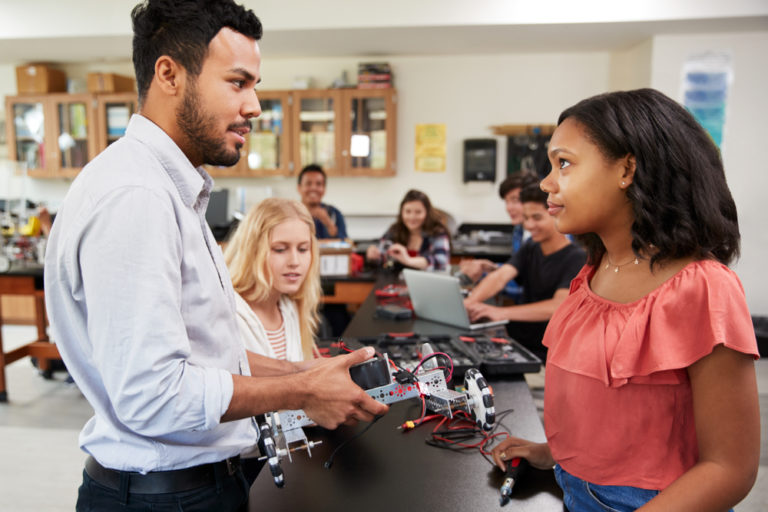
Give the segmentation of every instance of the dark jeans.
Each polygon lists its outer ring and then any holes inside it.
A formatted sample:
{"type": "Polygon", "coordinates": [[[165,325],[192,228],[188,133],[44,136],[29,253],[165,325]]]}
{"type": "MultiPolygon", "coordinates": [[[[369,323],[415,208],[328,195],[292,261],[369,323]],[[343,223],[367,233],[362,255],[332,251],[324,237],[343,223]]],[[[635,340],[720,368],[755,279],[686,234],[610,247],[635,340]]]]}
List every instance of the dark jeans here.
{"type": "Polygon", "coordinates": [[[184,492],[161,494],[133,494],[111,489],[96,482],[83,470],[83,482],[79,489],[76,512],[110,512],[114,511],[137,512],[141,511],[166,512],[246,512],[248,508],[249,485],[241,469],[230,476],[224,472],[216,473],[216,483],[184,492]]]}

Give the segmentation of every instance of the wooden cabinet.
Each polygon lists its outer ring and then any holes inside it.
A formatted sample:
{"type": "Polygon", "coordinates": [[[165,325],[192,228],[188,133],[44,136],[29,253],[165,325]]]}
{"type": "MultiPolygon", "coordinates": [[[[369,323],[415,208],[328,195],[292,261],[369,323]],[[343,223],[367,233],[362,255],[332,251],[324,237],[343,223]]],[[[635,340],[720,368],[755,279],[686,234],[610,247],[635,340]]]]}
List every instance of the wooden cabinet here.
{"type": "Polygon", "coordinates": [[[396,92],[391,89],[354,89],[343,91],[341,104],[342,112],[341,117],[344,121],[341,125],[341,175],[388,176],[396,175],[396,92]]]}
{"type": "Polygon", "coordinates": [[[325,90],[260,91],[258,95],[262,109],[262,116],[251,121],[252,129],[241,152],[241,160],[231,168],[219,167],[207,169],[215,177],[297,176],[304,166],[313,163],[320,164],[330,176],[391,176],[395,174],[396,138],[396,91],[392,89],[329,89],[325,90]]]}
{"type": "MultiPolygon", "coordinates": [[[[396,138],[396,91],[392,89],[330,89],[326,90],[258,91],[262,114],[251,121],[252,129],[241,152],[240,161],[233,167],[207,167],[213,177],[237,177],[296,176],[306,164],[319,163],[330,176],[390,176],[395,174],[396,138]]],[[[52,94],[36,96],[6,97],[7,133],[10,159],[28,163],[29,176],[43,178],[74,177],[87,162],[124,134],[130,116],[138,110],[136,93],[111,93],[107,94],[52,94]]]]}
{"type": "Polygon", "coordinates": [[[297,173],[305,166],[312,163],[318,164],[330,175],[341,174],[339,166],[341,151],[340,124],[341,116],[341,90],[302,90],[293,92],[294,106],[292,124],[293,159],[297,168],[297,173]]]}
{"type": "Polygon", "coordinates": [[[396,91],[392,89],[341,89],[337,90],[316,90],[294,91],[293,128],[293,141],[299,145],[294,148],[294,159],[298,170],[311,163],[319,163],[329,175],[352,176],[356,175],[375,176],[389,176],[395,174],[396,140],[396,91]]]}
{"type": "Polygon", "coordinates": [[[7,135],[10,159],[26,163],[30,177],[74,177],[84,165],[98,153],[96,147],[95,112],[92,94],[48,94],[47,95],[6,97],[7,135]]]}
{"type": "Polygon", "coordinates": [[[258,91],[258,96],[261,107],[262,113],[258,118],[251,119],[251,131],[246,138],[246,142],[240,151],[241,158],[235,166],[229,167],[217,167],[207,166],[208,172],[215,177],[246,177],[289,176],[294,174],[295,169],[290,151],[291,147],[291,139],[290,123],[293,99],[290,91],[258,91]]]}
{"type": "Polygon", "coordinates": [[[96,112],[96,123],[95,127],[97,143],[97,154],[104,150],[107,146],[124,135],[130,118],[138,109],[138,102],[137,93],[111,93],[99,94],[95,96],[96,112]]]}
{"type": "Polygon", "coordinates": [[[83,94],[62,94],[6,97],[7,131],[10,158],[19,162],[26,162],[29,176],[41,178],[74,178],[83,166],[111,143],[123,135],[130,117],[137,109],[137,95],[133,93],[83,94]]]}

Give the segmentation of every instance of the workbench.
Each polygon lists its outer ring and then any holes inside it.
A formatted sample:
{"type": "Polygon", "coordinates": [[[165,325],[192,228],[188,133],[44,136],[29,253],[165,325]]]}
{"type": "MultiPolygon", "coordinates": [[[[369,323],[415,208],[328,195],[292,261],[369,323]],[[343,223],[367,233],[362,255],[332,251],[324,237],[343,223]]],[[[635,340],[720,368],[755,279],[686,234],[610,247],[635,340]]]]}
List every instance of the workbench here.
{"type": "Polygon", "coordinates": [[[39,369],[44,373],[48,371],[51,359],[61,359],[55,344],[51,343],[46,332],[47,322],[43,284],[43,268],[36,267],[28,267],[16,268],[0,274],[0,295],[22,295],[34,297],[35,311],[35,322],[37,329],[37,338],[9,352],[5,352],[2,335],[2,314],[0,310],[0,402],[6,402],[8,398],[8,391],[5,374],[5,366],[25,357],[29,356],[37,358],[39,369]]]}
{"type": "MultiPolygon", "coordinates": [[[[389,412],[357,439],[351,439],[368,424],[329,431],[318,427],[306,428],[307,438],[323,442],[313,449],[311,458],[303,451],[292,453],[293,463],[284,458],[281,465],[285,473],[285,488],[276,488],[268,467],[262,470],[251,489],[249,510],[318,511],[363,510],[370,512],[401,510],[412,511],[465,512],[475,510],[500,510],[542,512],[563,510],[562,494],[554,479],[553,471],[529,470],[516,487],[511,500],[503,509],[499,508],[499,490],[505,476],[475,450],[459,452],[435,448],[426,444],[425,439],[435,426],[433,421],[406,432],[399,428],[405,421],[420,418],[421,408],[419,401],[409,400],[393,404],[389,412]],[[346,441],[350,443],[337,452],[331,470],[322,467],[335,449],[346,441]]],[[[488,380],[494,391],[497,416],[512,435],[540,442],[545,440],[544,431],[529,389],[522,375],[488,380]]],[[[464,330],[420,319],[388,320],[375,317],[377,299],[373,291],[363,302],[343,335],[344,340],[390,332],[414,331],[423,334],[458,334],[464,330]]],[[[375,288],[384,286],[380,280],[375,288]]]]}

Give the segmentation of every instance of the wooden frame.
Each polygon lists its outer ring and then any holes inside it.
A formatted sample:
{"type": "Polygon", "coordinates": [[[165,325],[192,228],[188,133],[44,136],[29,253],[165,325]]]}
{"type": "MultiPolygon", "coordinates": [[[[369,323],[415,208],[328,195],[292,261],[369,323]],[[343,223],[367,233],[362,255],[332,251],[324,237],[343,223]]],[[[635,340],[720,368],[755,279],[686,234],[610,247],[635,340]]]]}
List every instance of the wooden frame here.
{"type": "Polygon", "coordinates": [[[339,120],[341,113],[341,90],[333,89],[324,90],[314,89],[293,91],[293,111],[291,120],[294,145],[293,150],[293,160],[297,174],[305,166],[312,163],[320,163],[327,175],[343,175],[340,158],[341,152],[341,133],[339,120]],[[334,142],[333,147],[334,165],[328,165],[324,162],[313,162],[309,161],[303,162],[301,158],[302,110],[302,101],[307,99],[333,101],[331,120],[334,124],[334,142]]]}
{"type": "MultiPolygon", "coordinates": [[[[350,176],[392,176],[396,174],[396,124],[396,90],[391,89],[352,89],[343,91],[343,99],[341,107],[341,114],[339,118],[343,121],[340,132],[341,147],[342,174],[350,176]],[[354,99],[363,100],[370,98],[381,98],[385,100],[386,128],[386,161],[384,167],[380,168],[366,167],[353,167],[351,154],[352,118],[352,103],[354,99]]],[[[358,117],[362,117],[362,111],[357,113],[358,117]]]]}
{"type": "Polygon", "coordinates": [[[125,104],[129,109],[129,116],[138,111],[138,97],[136,93],[131,92],[125,93],[100,93],[95,96],[96,108],[96,124],[97,146],[96,155],[104,150],[110,143],[115,141],[121,136],[110,135],[108,132],[109,128],[108,119],[108,106],[112,104],[125,104]]]}
{"type": "Polygon", "coordinates": [[[62,152],[59,146],[59,139],[61,122],[60,107],[80,103],[85,104],[86,124],[86,135],[82,137],[76,137],[75,140],[85,141],[87,148],[86,161],[90,161],[97,155],[96,122],[94,103],[94,96],[90,94],[73,94],[59,93],[51,94],[20,96],[11,96],[6,98],[7,142],[9,149],[9,158],[17,162],[17,144],[19,140],[17,136],[14,119],[14,106],[22,104],[33,104],[38,103],[42,105],[44,120],[43,147],[44,151],[42,167],[27,170],[30,177],[56,178],[73,178],[79,173],[81,167],[66,166],[61,164],[62,152]]]}

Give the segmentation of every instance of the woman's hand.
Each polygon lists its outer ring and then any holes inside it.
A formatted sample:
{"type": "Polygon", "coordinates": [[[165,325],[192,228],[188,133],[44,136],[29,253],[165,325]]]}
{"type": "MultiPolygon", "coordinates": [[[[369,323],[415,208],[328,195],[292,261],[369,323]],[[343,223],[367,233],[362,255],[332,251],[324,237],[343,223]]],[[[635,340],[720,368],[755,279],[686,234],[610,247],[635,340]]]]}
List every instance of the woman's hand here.
{"type": "Polygon", "coordinates": [[[376,245],[370,245],[366,251],[366,259],[370,261],[377,261],[377,262],[381,260],[381,252],[376,245]]]}
{"type": "Polygon", "coordinates": [[[544,470],[553,468],[555,463],[547,443],[537,443],[514,437],[509,437],[493,448],[492,455],[495,463],[501,470],[506,470],[506,462],[516,457],[520,457],[525,459],[535,468],[544,470]]]}
{"type": "Polygon", "coordinates": [[[408,251],[404,245],[398,243],[394,243],[387,251],[387,254],[394,259],[402,264],[407,266],[409,258],[408,251]]]}

